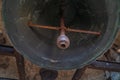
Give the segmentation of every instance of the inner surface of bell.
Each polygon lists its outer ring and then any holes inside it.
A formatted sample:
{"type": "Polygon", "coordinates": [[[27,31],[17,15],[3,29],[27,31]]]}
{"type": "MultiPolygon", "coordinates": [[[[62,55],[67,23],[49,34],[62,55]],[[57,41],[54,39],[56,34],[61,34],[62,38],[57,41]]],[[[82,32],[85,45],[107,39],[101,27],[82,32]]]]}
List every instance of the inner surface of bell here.
{"type": "MultiPolygon", "coordinates": [[[[93,44],[103,38],[102,37],[102,36],[106,30],[106,26],[105,22],[107,21],[107,13],[105,12],[106,8],[102,8],[106,6],[102,5],[101,9],[99,6],[98,9],[99,10],[94,10],[98,8],[93,7],[96,5],[91,5],[90,1],[82,0],[76,0],[78,1],[70,0],[64,0],[64,9],[63,16],[65,25],[67,28],[80,29],[93,31],[97,31],[103,33],[99,37],[95,35],[81,33],[67,32],[66,33],[67,37],[69,38],[71,43],[68,49],[72,49],[80,46],[85,47],[93,44]]],[[[57,1],[51,0],[46,1],[40,0],[36,0],[33,2],[36,2],[35,6],[30,14],[30,21],[31,19],[33,23],[48,26],[56,26],[60,27],[61,13],[61,0],[55,0],[57,1]]],[[[55,47],[56,47],[56,41],[57,37],[61,34],[59,33],[61,32],[55,31],[44,29],[37,28],[33,27],[34,28],[31,28],[35,34],[47,44],[52,46],[55,47]]],[[[102,1],[101,2],[102,4],[102,1]]]]}

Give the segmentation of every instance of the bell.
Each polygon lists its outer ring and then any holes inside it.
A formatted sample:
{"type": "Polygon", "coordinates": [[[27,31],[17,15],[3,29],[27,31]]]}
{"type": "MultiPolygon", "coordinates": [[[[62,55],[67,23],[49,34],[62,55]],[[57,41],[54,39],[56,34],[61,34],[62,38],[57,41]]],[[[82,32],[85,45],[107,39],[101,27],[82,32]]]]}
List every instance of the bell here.
{"type": "Polygon", "coordinates": [[[26,58],[30,60],[31,62],[40,66],[40,67],[57,70],[61,70],[81,68],[89,64],[95,60],[111,47],[111,45],[115,38],[119,28],[118,26],[119,10],[119,4],[118,0],[11,0],[3,0],[3,17],[6,31],[12,43],[16,50],[26,58]]]}

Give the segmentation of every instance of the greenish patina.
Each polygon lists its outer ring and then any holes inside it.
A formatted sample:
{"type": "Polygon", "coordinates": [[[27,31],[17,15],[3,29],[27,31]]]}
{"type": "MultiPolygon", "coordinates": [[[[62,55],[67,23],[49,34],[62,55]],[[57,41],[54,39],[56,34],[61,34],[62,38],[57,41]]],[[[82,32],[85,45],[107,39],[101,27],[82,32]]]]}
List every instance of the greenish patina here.
{"type": "Polygon", "coordinates": [[[99,31],[101,32],[101,36],[89,35],[91,34],[74,33],[66,32],[66,35],[70,38],[71,44],[69,48],[65,50],[63,50],[59,49],[56,45],[56,39],[59,34],[59,32],[57,31],[53,31],[44,29],[36,28],[30,28],[27,24],[29,20],[30,20],[36,24],[44,25],[57,26],[59,27],[60,23],[61,12],[60,11],[60,6],[61,0],[11,0],[13,1],[8,0],[4,0],[3,7],[3,16],[6,30],[15,48],[24,56],[34,63],[40,66],[45,68],[56,69],[71,69],[80,68],[91,63],[91,62],[95,60],[106,51],[110,48],[116,36],[120,26],[120,0],[64,0],[64,12],[63,16],[65,21],[65,25],[68,27],[78,29],[82,29],[95,31],[99,31]]]}

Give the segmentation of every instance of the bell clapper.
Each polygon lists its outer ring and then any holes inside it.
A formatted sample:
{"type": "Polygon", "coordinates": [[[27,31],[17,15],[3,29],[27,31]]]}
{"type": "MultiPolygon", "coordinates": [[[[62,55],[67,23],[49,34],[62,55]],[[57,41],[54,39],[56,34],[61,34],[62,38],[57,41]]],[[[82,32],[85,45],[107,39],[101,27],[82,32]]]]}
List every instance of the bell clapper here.
{"type": "Polygon", "coordinates": [[[61,49],[66,49],[70,46],[70,42],[69,38],[65,35],[66,27],[65,27],[63,18],[61,18],[60,31],[60,35],[57,39],[57,46],[61,49]]]}

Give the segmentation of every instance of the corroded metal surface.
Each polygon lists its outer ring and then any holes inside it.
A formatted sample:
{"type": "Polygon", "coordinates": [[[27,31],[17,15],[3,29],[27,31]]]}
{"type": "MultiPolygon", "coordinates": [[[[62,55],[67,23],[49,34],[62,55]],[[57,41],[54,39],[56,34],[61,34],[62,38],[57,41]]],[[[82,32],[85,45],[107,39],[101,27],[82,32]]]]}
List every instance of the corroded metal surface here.
{"type": "Polygon", "coordinates": [[[71,26],[70,28],[94,30],[95,31],[101,31],[101,36],[97,37],[93,35],[90,35],[78,33],[67,33],[71,41],[71,45],[68,49],[64,50],[60,50],[56,45],[56,38],[59,34],[56,32],[51,31],[42,29],[28,27],[27,22],[32,19],[35,23],[42,25],[59,26],[60,19],[59,10],[59,1],[55,0],[57,1],[48,0],[48,2],[42,2],[42,0],[13,0],[12,2],[7,0],[4,0],[3,9],[3,14],[5,25],[5,27],[10,38],[13,44],[18,51],[24,56],[34,63],[37,64],[42,67],[53,69],[67,69],[80,68],[86,65],[91,63],[93,61],[108,49],[109,49],[111,45],[114,40],[118,30],[118,23],[117,25],[118,19],[117,21],[118,15],[118,4],[117,0],[105,0],[107,1],[101,0],[98,1],[94,0],[78,0],[80,1],[70,0],[73,2],[69,2],[69,0],[66,0],[66,4],[64,16],[65,18],[65,25],[67,26],[71,26]]]}

